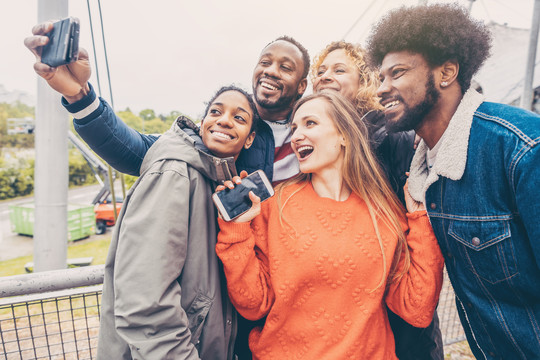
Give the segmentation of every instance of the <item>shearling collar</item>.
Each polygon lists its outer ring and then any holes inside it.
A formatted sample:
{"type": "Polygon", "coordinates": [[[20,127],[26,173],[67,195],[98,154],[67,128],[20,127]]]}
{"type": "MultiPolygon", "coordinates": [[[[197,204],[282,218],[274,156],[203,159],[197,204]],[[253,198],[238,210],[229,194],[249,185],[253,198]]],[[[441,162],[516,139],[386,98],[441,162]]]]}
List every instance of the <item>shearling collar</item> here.
{"type": "Polygon", "coordinates": [[[434,183],[442,176],[454,180],[459,180],[463,175],[467,160],[467,153],[469,137],[474,113],[484,100],[484,96],[470,88],[464,95],[443,136],[439,141],[443,141],[438,151],[436,160],[430,172],[428,170],[426,160],[426,156],[428,148],[426,144],[423,140],[419,143],[418,147],[412,160],[409,179],[409,192],[414,200],[425,202],[425,194],[430,185],[434,183]]]}

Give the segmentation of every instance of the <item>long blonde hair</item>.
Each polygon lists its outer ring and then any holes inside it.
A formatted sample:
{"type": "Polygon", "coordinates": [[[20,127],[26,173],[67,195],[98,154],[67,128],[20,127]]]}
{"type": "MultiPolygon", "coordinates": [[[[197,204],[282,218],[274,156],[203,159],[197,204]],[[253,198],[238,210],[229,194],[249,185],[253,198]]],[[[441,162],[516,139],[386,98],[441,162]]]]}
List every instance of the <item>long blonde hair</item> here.
{"type": "Polygon", "coordinates": [[[357,112],[363,115],[372,110],[381,110],[382,106],[379,102],[376,95],[380,82],[378,72],[371,68],[366,61],[366,51],[359,45],[343,41],[335,41],[326,46],[314,59],[310,71],[310,76],[312,84],[317,77],[318,70],[322,63],[329,53],[336,50],[343,49],[347,55],[354,63],[359,74],[360,82],[359,90],[356,94],[354,99],[350,99],[356,107],[357,112]]]}
{"type": "MultiPolygon", "coordinates": [[[[334,90],[324,90],[318,93],[310,95],[299,100],[296,104],[291,115],[291,120],[302,105],[314,99],[323,99],[328,105],[327,110],[339,133],[345,138],[344,157],[342,172],[344,184],[349,188],[366,203],[379,243],[382,254],[383,264],[383,274],[378,286],[373,291],[381,287],[388,276],[388,284],[398,280],[407,272],[410,264],[410,257],[405,237],[400,222],[404,217],[405,211],[403,206],[390,186],[386,177],[370,147],[367,128],[351,102],[334,90]],[[398,243],[389,274],[386,273],[386,266],[387,262],[378,223],[380,219],[398,238],[398,243]],[[405,258],[405,266],[398,273],[397,266],[402,256],[405,258]]],[[[303,187],[290,194],[282,204],[281,200],[283,189],[293,184],[302,183],[309,184],[312,175],[301,173],[276,188],[276,198],[278,202],[280,211],[280,219],[284,221],[283,210],[290,198],[303,187]]]]}

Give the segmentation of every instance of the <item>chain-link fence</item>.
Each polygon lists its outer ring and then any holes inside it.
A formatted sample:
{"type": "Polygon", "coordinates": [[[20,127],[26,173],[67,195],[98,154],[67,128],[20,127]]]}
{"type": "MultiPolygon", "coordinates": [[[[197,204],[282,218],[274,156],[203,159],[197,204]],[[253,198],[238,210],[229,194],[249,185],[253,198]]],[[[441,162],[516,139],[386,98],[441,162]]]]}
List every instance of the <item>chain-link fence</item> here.
{"type": "MultiPolygon", "coordinates": [[[[87,267],[0,278],[0,360],[57,359],[96,359],[96,354],[101,293],[101,286],[103,279],[103,266],[91,266],[87,267]]],[[[466,339],[455,308],[454,294],[446,275],[439,303],[438,311],[444,346],[466,339]]]]}

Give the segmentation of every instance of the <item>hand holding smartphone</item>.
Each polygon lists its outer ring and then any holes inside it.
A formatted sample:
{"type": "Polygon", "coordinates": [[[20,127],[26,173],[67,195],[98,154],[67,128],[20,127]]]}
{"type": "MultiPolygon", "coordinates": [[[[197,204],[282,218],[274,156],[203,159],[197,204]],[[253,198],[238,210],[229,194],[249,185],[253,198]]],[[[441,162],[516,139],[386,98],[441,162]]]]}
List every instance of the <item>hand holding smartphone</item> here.
{"type": "Polygon", "coordinates": [[[270,182],[262,170],[258,170],[243,178],[241,184],[238,184],[232,189],[227,188],[224,190],[214,193],[212,197],[213,201],[223,217],[225,221],[231,221],[238,217],[250,209],[252,205],[252,203],[249,197],[249,192],[252,191],[260,198],[262,202],[274,195],[274,191],[270,182]]]}
{"type": "Polygon", "coordinates": [[[49,38],[49,42],[43,48],[40,61],[52,67],[56,67],[68,64],[77,60],[79,47],[79,32],[80,27],[78,19],[71,17],[69,17],[54,23],[53,28],[47,35],[49,38]]]}

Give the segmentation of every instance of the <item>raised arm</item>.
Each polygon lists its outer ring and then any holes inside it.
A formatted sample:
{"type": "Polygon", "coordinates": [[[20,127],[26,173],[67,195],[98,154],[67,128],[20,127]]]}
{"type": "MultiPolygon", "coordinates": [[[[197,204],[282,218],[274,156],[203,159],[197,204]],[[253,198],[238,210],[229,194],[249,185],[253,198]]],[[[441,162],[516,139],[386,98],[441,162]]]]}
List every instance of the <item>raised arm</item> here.
{"type": "Polygon", "coordinates": [[[123,123],[106,102],[98,98],[88,82],[91,74],[91,69],[87,52],[80,47],[78,60],[70,64],[54,68],[41,62],[42,47],[48,43],[49,39],[46,35],[53,29],[53,22],[46,22],[33,27],[32,31],[33,35],[24,40],[25,45],[36,57],[34,68],[35,72],[45,80],[51,88],[60,93],[64,97],[62,103],[73,116],[75,129],[94,151],[113,167],[122,172],[133,175],[139,175],[140,166],[148,148],[156,141],[156,136],[140,134],[123,123]]]}
{"type": "Polygon", "coordinates": [[[159,136],[141,134],[128,126],[117,116],[107,102],[97,96],[90,84],[89,93],[77,102],[70,104],[63,98],[62,103],[73,116],[74,127],[81,137],[95,152],[115,169],[127,174],[138,176],[142,162],[146,153],[159,136]]]}

